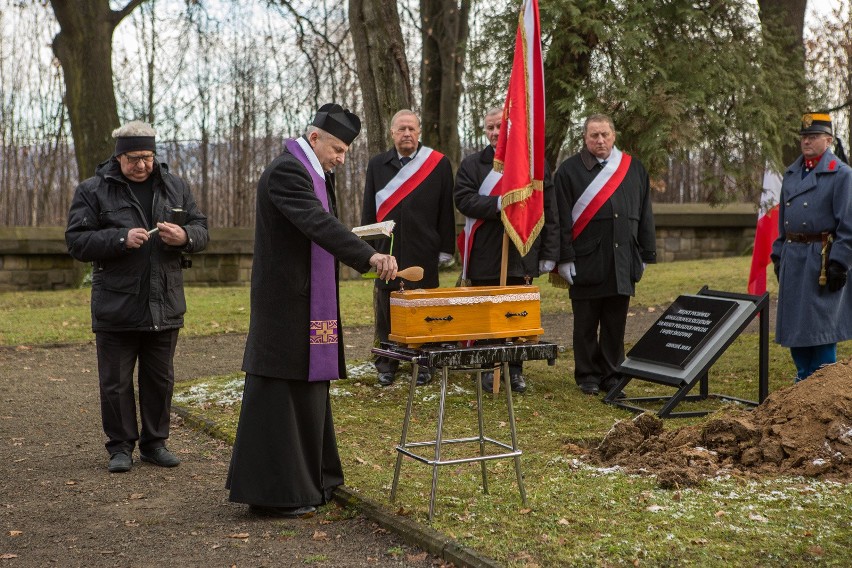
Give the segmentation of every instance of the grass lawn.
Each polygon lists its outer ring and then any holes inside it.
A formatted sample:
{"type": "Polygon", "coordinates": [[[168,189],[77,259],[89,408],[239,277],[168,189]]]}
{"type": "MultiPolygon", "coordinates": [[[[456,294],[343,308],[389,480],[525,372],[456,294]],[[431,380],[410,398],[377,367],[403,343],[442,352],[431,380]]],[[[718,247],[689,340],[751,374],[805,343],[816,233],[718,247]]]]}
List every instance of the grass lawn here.
{"type": "MultiPolygon", "coordinates": [[[[632,416],[579,393],[570,378],[573,363],[570,349],[550,368],[543,361],[527,364],[530,392],[513,397],[529,506],[521,506],[512,460],[487,461],[490,494],[481,492],[479,464],[450,465],[440,469],[434,528],[510,566],[852,566],[852,486],[800,478],[747,480],[723,475],[696,488],[661,490],[651,478],[591,467],[577,459],[576,447],[598,442],[615,421],[632,416]]],[[[399,382],[386,389],[375,387],[374,372],[368,361],[349,361],[350,378],[331,385],[338,438],[347,484],[374,501],[426,523],[432,468],[405,459],[396,504],[388,501],[407,388],[399,382]]],[[[88,290],[0,294],[0,343],[8,345],[88,340],[88,290]]],[[[680,294],[697,292],[705,283],[718,290],[745,292],[749,258],[652,265],[638,288],[633,307],[662,307],[680,294]]],[[[248,289],[189,289],[187,333],[198,335],[247,330],[248,289]]],[[[238,373],[225,377],[211,377],[177,385],[175,402],[191,408],[234,435],[243,377],[238,373]]],[[[711,369],[711,390],[751,399],[756,397],[757,335],[743,335],[711,369]]],[[[475,388],[471,376],[455,372],[450,378],[445,437],[469,437],[475,428],[475,388]]],[[[343,283],[341,290],[345,326],[371,323],[371,283],[358,281],[343,283]]],[[[409,440],[433,440],[438,389],[436,383],[418,389],[409,440]]],[[[484,396],[487,435],[505,441],[509,439],[504,397],[484,396]]],[[[789,385],[793,370],[787,350],[770,344],[770,391],[789,385]]],[[[571,311],[566,292],[542,283],[544,312],[571,311]]],[[[630,394],[671,393],[655,386],[631,385],[630,394]]],[[[667,421],[668,429],[701,421],[697,419],[667,421]]],[[[473,448],[449,447],[448,455],[469,455],[473,448]]],[[[848,344],[840,345],[840,357],[851,355],[848,344]]],[[[444,285],[452,285],[457,274],[446,273],[444,285]]]]}

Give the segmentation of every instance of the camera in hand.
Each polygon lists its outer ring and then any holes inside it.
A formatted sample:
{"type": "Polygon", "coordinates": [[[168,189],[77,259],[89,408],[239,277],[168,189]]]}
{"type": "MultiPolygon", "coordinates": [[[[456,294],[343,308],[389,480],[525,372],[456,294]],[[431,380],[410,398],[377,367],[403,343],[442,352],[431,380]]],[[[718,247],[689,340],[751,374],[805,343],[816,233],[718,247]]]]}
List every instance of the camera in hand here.
{"type": "Polygon", "coordinates": [[[183,226],[186,222],[186,211],[181,208],[171,208],[168,221],[179,226],[183,226]]]}

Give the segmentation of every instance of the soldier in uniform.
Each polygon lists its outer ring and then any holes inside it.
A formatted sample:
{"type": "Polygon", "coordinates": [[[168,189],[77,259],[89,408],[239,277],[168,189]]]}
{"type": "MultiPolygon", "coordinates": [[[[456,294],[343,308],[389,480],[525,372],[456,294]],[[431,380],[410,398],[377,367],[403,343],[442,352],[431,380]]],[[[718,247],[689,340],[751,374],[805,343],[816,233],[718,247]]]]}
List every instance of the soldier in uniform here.
{"type": "Polygon", "coordinates": [[[807,113],[803,117],[800,133],[801,156],[786,169],[782,183],[779,212],[779,236],[774,243],[771,256],[779,283],[776,325],[776,342],[789,348],[797,370],[796,382],[805,379],[822,366],[836,362],[836,342],[852,338],[852,290],[846,285],[848,272],[852,262],[852,169],[832,154],[833,129],[830,115],[822,113],[807,113]]]}

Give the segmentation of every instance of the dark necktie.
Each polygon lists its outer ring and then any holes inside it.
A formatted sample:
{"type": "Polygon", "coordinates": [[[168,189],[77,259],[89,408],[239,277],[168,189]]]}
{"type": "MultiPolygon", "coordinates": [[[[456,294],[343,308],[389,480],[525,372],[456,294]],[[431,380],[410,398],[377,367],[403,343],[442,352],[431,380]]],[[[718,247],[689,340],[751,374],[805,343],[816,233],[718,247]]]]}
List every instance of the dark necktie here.
{"type": "Polygon", "coordinates": [[[412,158],[407,156],[403,157],[401,157],[400,160],[401,164],[404,166],[412,160],[412,158]]]}

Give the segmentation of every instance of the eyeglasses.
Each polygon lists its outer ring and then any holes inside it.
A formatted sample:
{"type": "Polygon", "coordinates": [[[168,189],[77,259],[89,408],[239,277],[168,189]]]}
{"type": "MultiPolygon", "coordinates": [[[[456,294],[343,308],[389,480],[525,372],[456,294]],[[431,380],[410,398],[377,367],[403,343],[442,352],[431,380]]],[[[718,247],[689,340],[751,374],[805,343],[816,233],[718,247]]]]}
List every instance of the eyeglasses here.
{"type": "Polygon", "coordinates": [[[143,162],[146,164],[152,164],[155,158],[155,154],[147,155],[139,155],[123,154],[130,165],[137,165],[143,162]]]}

